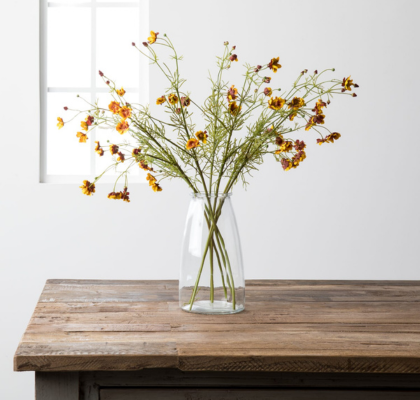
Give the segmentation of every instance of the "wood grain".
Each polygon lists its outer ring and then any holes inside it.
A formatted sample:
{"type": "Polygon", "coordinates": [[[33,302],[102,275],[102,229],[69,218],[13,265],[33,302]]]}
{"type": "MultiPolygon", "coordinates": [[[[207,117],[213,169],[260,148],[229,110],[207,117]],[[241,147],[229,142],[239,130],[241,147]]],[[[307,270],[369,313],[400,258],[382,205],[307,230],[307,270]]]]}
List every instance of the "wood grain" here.
{"type": "Polygon", "coordinates": [[[185,313],[178,308],[178,281],[110,281],[88,280],[48,280],[27,329],[15,354],[15,371],[133,371],[145,368],[178,368],[185,371],[248,371],[387,373],[420,373],[420,281],[289,281],[253,280],[246,283],[247,297],[246,310],[239,314],[227,316],[202,315],[185,313]]]}

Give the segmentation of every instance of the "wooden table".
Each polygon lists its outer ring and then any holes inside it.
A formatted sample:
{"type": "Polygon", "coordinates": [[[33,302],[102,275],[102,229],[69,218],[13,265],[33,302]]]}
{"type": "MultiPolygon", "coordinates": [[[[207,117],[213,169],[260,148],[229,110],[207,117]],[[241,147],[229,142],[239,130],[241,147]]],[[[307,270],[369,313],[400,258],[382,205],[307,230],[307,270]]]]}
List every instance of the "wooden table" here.
{"type": "Polygon", "coordinates": [[[236,315],[220,316],[189,314],[178,309],[178,281],[109,281],[87,280],[48,280],[27,329],[15,354],[14,365],[16,371],[36,371],[36,400],[76,400],[225,399],[420,399],[420,281],[296,281],[253,280],[246,283],[246,311],[236,315]]]}

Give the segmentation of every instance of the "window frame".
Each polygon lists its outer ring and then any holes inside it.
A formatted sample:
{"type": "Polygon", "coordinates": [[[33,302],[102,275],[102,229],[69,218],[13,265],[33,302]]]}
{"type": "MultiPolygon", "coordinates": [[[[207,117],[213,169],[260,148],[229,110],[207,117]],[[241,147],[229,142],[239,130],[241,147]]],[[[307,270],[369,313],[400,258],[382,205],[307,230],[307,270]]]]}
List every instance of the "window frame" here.
{"type": "MultiPolygon", "coordinates": [[[[139,36],[135,41],[140,44],[149,33],[149,0],[136,0],[120,2],[101,2],[97,0],[85,0],[79,3],[72,3],[71,0],[59,2],[40,0],[40,45],[39,49],[40,59],[40,154],[39,179],[40,183],[78,183],[86,179],[93,179],[96,175],[96,161],[97,157],[91,156],[90,165],[90,173],[85,175],[73,175],[47,174],[48,153],[47,148],[47,103],[48,93],[71,93],[90,94],[91,103],[96,102],[96,95],[100,93],[109,93],[109,89],[105,87],[96,87],[97,70],[96,59],[96,24],[98,8],[138,8],[139,18],[139,36]],[[86,7],[91,9],[91,66],[90,87],[48,87],[48,7],[86,7]]],[[[147,104],[149,100],[149,64],[146,57],[140,57],[139,66],[139,84],[138,88],[126,87],[126,91],[139,94],[139,104],[147,104]]],[[[89,143],[91,154],[94,155],[96,128],[91,132],[89,143]]],[[[101,177],[101,183],[115,182],[115,176],[105,176],[101,177]]],[[[140,176],[130,176],[130,183],[145,181],[140,180],[140,176]]]]}

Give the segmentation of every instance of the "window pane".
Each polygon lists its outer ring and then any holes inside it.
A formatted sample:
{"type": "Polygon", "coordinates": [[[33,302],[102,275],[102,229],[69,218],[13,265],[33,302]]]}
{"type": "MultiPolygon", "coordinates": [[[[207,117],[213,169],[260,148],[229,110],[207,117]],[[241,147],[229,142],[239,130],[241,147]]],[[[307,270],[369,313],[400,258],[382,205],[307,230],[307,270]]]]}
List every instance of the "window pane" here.
{"type": "MultiPolygon", "coordinates": [[[[106,7],[104,8],[97,8],[97,44],[96,48],[97,60],[97,69],[103,71],[105,75],[114,81],[120,87],[137,87],[139,82],[139,59],[140,53],[132,46],[132,42],[138,43],[139,39],[139,8],[126,7],[122,8],[106,7]]],[[[102,79],[97,74],[97,87],[104,87],[102,79]]]]}
{"type": "Polygon", "coordinates": [[[90,69],[91,67],[91,9],[86,7],[50,7],[48,10],[48,29],[47,66],[48,80],[47,85],[50,87],[90,87],[91,77],[90,69]]]}
{"type": "MultiPolygon", "coordinates": [[[[70,111],[64,111],[63,107],[66,106],[70,109],[81,109],[85,107],[82,100],[76,97],[76,94],[60,93],[48,93],[47,98],[47,113],[46,117],[47,143],[47,175],[84,175],[88,176],[90,173],[90,166],[91,146],[89,142],[93,139],[88,139],[86,143],[79,143],[79,139],[76,136],[77,132],[81,131],[80,124],[81,120],[84,119],[81,115],[75,118],[73,121],[66,123],[62,129],[58,130],[57,126],[57,117],[61,117],[65,121],[70,119],[75,114],[70,111]]],[[[90,96],[89,93],[86,97],[90,96]]]]}

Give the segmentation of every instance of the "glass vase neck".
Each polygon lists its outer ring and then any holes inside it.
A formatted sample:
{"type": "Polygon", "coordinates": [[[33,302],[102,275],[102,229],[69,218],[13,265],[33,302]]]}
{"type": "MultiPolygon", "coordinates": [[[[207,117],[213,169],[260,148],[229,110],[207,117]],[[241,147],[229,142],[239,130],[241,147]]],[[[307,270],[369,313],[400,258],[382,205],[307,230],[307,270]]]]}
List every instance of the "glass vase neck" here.
{"type": "Polygon", "coordinates": [[[200,192],[196,193],[191,193],[191,197],[200,199],[217,198],[223,199],[230,198],[232,195],[232,193],[217,193],[207,194],[204,192],[200,192]]]}

